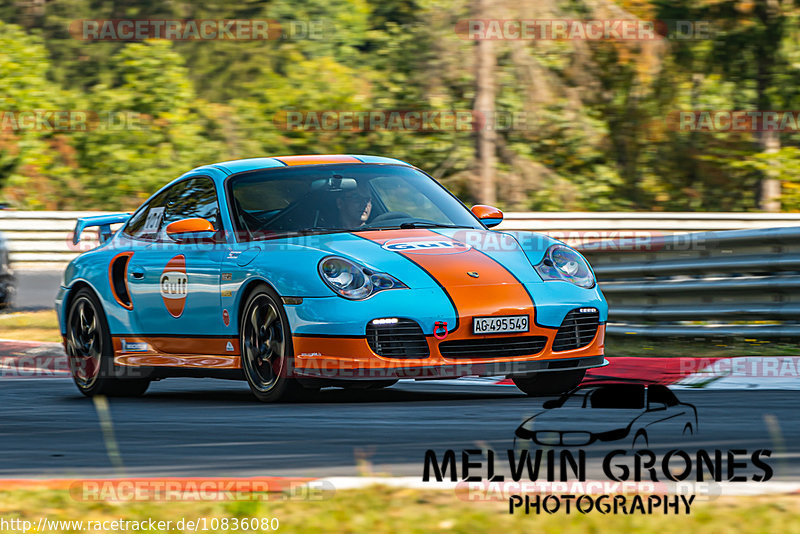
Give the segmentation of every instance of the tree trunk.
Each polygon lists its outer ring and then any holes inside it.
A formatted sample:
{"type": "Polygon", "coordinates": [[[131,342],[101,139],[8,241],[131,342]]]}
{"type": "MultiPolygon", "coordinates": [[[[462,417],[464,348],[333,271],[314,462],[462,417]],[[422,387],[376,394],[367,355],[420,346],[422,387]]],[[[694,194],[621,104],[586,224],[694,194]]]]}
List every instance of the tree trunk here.
{"type": "MultiPolygon", "coordinates": [[[[775,0],[763,0],[755,4],[755,12],[765,29],[765,38],[758,43],[757,77],[756,81],[758,109],[762,112],[773,109],[771,100],[768,92],[774,81],[772,71],[777,59],[779,46],[782,36],[782,16],[780,3],[775,0]]],[[[760,183],[759,200],[759,206],[761,210],[769,212],[779,212],[781,208],[780,198],[781,192],[781,183],[776,177],[777,171],[770,169],[760,183]]],[[[779,152],[781,144],[779,131],[764,131],[758,132],[757,138],[760,151],[766,154],[773,154],[779,152]]]]}
{"type": "MultiPolygon", "coordinates": [[[[493,41],[488,39],[478,39],[476,47],[476,95],[474,107],[475,117],[481,126],[477,132],[477,143],[476,152],[479,181],[477,195],[479,202],[492,205],[496,202],[495,170],[496,152],[496,134],[493,123],[495,116],[495,75],[496,61],[493,41]]],[[[490,18],[489,0],[476,0],[475,17],[484,20],[490,18]]]]}
{"type": "MultiPolygon", "coordinates": [[[[780,196],[781,196],[781,181],[773,176],[777,173],[773,171],[766,171],[766,177],[761,180],[759,195],[759,206],[761,210],[768,212],[779,212],[781,208],[780,196]]],[[[780,138],[777,131],[764,131],[759,133],[759,145],[762,153],[771,154],[777,153],[780,149],[780,138]]]]}

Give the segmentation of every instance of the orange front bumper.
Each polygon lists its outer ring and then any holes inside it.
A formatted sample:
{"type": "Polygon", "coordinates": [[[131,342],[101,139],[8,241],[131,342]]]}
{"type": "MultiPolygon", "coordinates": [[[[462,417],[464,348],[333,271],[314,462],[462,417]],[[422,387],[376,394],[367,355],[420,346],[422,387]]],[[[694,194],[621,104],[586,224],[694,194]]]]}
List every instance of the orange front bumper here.
{"type": "MultiPolygon", "coordinates": [[[[494,358],[450,359],[444,357],[439,350],[440,341],[432,336],[426,336],[430,356],[423,359],[391,359],[380,356],[372,351],[365,337],[301,336],[293,336],[295,357],[294,372],[296,376],[343,379],[420,378],[451,378],[465,376],[490,376],[523,374],[561,369],[597,367],[603,365],[605,325],[600,325],[592,342],[581,348],[566,351],[552,352],[552,344],[557,330],[534,326],[530,332],[513,336],[547,336],[546,346],[540,353],[530,356],[494,358]]],[[[467,334],[459,334],[460,329],[448,335],[447,340],[476,338],[467,334]]]]}

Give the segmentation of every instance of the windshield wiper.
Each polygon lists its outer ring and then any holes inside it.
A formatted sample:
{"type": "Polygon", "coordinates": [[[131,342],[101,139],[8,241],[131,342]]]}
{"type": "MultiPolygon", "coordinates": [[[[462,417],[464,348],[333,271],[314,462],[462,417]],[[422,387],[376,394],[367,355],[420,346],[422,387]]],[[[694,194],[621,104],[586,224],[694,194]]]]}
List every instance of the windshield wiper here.
{"type": "Polygon", "coordinates": [[[468,228],[473,229],[473,227],[467,226],[443,224],[438,223],[416,222],[406,222],[398,225],[376,226],[367,225],[362,227],[349,230],[352,232],[376,230],[410,229],[423,228],[468,228]]]}
{"type": "Polygon", "coordinates": [[[428,228],[468,228],[463,226],[449,224],[445,224],[429,222],[404,222],[399,225],[400,229],[428,228]]]}
{"type": "Polygon", "coordinates": [[[301,230],[298,230],[298,233],[306,233],[327,232],[345,232],[349,230],[339,227],[338,228],[330,227],[322,227],[318,226],[314,227],[305,228],[301,230]]]}
{"type": "Polygon", "coordinates": [[[255,233],[256,236],[254,240],[265,240],[296,237],[325,233],[335,233],[348,232],[349,230],[340,228],[322,227],[312,227],[310,228],[295,230],[288,230],[276,232],[263,231],[259,233],[255,233]]]}

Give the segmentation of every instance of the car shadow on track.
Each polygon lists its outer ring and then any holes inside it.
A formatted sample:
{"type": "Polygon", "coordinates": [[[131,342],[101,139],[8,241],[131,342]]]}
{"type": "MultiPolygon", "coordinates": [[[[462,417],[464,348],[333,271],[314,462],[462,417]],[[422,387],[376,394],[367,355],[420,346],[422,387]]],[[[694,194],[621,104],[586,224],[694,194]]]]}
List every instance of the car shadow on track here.
{"type": "MultiPolygon", "coordinates": [[[[454,388],[427,386],[424,390],[416,385],[374,390],[349,390],[338,388],[326,388],[318,392],[309,392],[301,399],[278,403],[282,405],[382,403],[434,402],[439,401],[471,401],[491,399],[525,399],[525,396],[513,388],[498,388],[498,391],[487,391],[486,387],[467,387],[461,386],[454,388]]],[[[215,389],[203,390],[192,388],[183,390],[149,391],[141,398],[127,400],[131,402],[139,402],[144,404],[170,402],[200,402],[260,404],[245,386],[243,389],[215,389]]],[[[118,401],[123,399],[113,399],[118,401]]]]}

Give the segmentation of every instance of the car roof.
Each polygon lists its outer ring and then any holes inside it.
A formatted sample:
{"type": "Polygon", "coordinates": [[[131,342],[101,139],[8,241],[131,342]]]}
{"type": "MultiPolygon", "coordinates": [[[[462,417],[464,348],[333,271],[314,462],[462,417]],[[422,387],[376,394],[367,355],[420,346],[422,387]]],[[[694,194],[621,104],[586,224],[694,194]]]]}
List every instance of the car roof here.
{"type": "Polygon", "coordinates": [[[219,186],[228,176],[247,171],[305,165],[354,164],[387,164],[414,167],[408,163],[397,159],[379,156],[367,155],[325,154],[321,155],[295,155],[240,159],[204,165],[195,168],[170,181],[156,191],[141,204],[144,205],[161,192],[188,177],[206,175],[210,178],[219,186]]]}
{"type": "Polygon", "coordinates": [[[605,380],[598,380],[596,381],[589,381],[583,383],[569,393],[572,394],[576,394],[597,388],[611,388],[630,391],[631,390],[642,390],[659,386],[656,384],[651,384],[636,382],[605,380]]]}
{"type": "Polygon", "coordinates": [[[248,171],[291,166],[307,165],[346,164],[388,164],[412,166],[408,163],[392,158],[368,155],[324,154],[322,155],[299,155],[253,158],[233,160],[206,165],[192,170],[196,171],[212,167],[222,171],[227,175],[248,171]]]}

